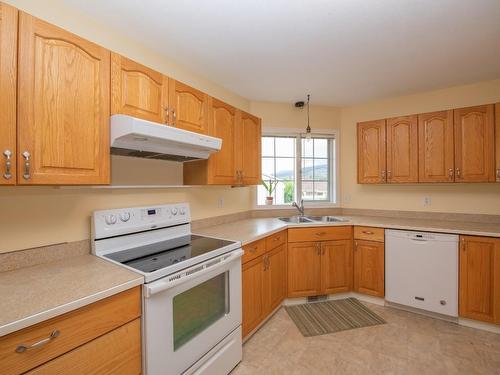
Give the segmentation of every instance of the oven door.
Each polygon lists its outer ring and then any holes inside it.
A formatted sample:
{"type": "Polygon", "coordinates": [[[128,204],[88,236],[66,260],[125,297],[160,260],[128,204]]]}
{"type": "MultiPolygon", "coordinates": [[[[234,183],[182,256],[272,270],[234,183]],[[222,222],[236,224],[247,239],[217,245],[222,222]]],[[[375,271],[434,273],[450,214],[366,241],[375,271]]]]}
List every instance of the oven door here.
{"type": "Polygon", "coordinates": [[[145,373],[149,375],[164,374],[180,374],[194,364],[241,324],[241,260],[242,250],[238,249],[151,283],[144,286],[144,319],[143,342],[145,358],[145,373]]]}

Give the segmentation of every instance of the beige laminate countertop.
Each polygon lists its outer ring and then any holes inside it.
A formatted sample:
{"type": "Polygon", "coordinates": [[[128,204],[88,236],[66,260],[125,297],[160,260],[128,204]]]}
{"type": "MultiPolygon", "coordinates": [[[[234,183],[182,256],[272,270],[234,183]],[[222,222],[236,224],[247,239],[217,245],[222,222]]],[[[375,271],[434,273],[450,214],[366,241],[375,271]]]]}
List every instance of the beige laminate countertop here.
{"type": "Polygon", "coordinates": [[[4,335],[46,320],[126,290],[143,283],[143,277],[139,274],[118,266],[92,255],[82,255],[35,266],[0,273],[0,337],[4,335]]]}
{"type": "Polygon", "coordinates": [[[243,245],[277,232],[283,229],[292,227],[331,226],[356,225],[378,227],[389,229],[396,229],[458,234],[497,237],[500,237],[500,224],[492,223],[462,222],[398,218],[390,217],[366,216],[349,216],[335,215],[333,216],[348,220],[344,222],[322,223],[316,222],[312,223],[290,224],[283,222],[276,218],[259,218],[247,219],[225,224],[202,228],[195,231],[197,234],[213,236],[237,241],[241,241],[243,245]]]}

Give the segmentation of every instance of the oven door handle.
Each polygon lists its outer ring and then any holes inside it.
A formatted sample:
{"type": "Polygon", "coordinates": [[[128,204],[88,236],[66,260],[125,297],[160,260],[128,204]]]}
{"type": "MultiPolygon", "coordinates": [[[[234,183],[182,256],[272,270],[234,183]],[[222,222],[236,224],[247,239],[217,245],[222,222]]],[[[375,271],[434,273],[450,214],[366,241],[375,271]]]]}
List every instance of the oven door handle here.
{"type": "Polygon", "coordinates": [[[216,270],[241,257],[245,252],[241,249],[234,251],[219,263],[213,264],[214,258],[207,261],[166,277],[162,280],[157,281],[149,285],[145,285],[145,297],[147,298],[183,283],[196,278],[214,270],[216,270]],[[191,272],[190,271],[201,268],[199,271],[191,272]]]}

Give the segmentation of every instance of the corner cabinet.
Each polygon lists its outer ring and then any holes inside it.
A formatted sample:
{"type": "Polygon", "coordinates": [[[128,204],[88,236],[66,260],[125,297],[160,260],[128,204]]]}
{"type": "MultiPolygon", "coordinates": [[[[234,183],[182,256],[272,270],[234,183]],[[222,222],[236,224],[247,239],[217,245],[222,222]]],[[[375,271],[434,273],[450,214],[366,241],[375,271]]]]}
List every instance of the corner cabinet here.
{"type": "Polygon", "coordinates": [[[20,11],[19,22],[18,113],[17,136],[18,142],[17,157],[18,163],[17,184],[108,184],[110,179],[109,167],[110,65],[110,51],[20,11]]]}
{"type": "Polygon", "coordinates": [[[17,78],[17,46],[18,10],[0,1],[0,109],[0,185],[15,185],[17,173],[16,164],[17,151],[16,146],[16,100],[17,78]]]}
{"type": "Polygon", "coordinates": [[[168,92],[168,78],[160,73],[115,53],[111,53],[111,114],[124,114],[159,123],[166,123],[169,121],[168,92]]]}
{"type": "Polygon", "coordinates": [[[461,317],[478,320],[490,323],[500,324],[500,238],[481,237],[473,236],[460,236],[460,253],[459,260],[460,264],[459,297],[459,314],[461,317]]]}
{"type": "Polygon", "coordinates": [[[357,131],[358,163],[358,183],[363,184],[373,183],[378,184],[386,182],[386,120],[366,121],[358,124],[357,131]]]}

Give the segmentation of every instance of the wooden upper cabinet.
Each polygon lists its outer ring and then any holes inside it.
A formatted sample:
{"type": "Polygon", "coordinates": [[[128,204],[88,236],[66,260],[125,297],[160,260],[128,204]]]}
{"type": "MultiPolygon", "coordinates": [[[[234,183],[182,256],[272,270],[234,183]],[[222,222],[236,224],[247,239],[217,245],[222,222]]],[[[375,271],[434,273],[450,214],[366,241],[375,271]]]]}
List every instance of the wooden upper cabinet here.
{"type": "Polygon", "coordinates": [[[209,102],[209,95],[180,82],[170,79],[169,82],[169,98],[170,118],[169,125],[171,125],[186,130],[204,134],[208,134],[209,102]]]}
{"type": "Polygon", "coordinates": [[[460,261],[460,284],[459,282],[460,297],[459,310],[460,316],[492,323],[500,323],[500,239],[496,238],[465,236],[461,236],[460,261]]]}
{"type": "Polygon", "coordinates": [[[258,118],[252,115],[242,111],[238,111],[240,115],[239,122],[237,129],[237,148],[239,155],[237,158],[237,178],[240,184],[249,185],[258,185],[261,180],[261,120],[258,118]]]}
{"type": "Polygon", "coordinates": [[[419,182],[454,182],[454,147],[453,112],[452,110],[429,113],[419,114],[418,118],[419,172],[419,182]]]}
{"type": "Polygon", "coordinates": [[[111,53],[111,113],[128,115],[159,123],[166,123],[168,118],[168,78],[160,73],[115,53],[111,53]]]}
{"type": "Polygon", "coordinates": [[[414,183],[418,182],[418,128],[417,115],[386,119],[387,164],[387,169],[386,174],[388,183],[414,183]]]}
{"type": "Polygon", "coordinates": [[[385,120],[377,120],[359,123],[357,127],[358,147],[358,183],[362,184],[375,183],[386,183],[386,124],[385,120]]]}
{"type": "Polygon", "coordinates": [[[356,240],[354,247],[354,291],[379,297],[383,297],[385,293],[385,280],[384,243],[371,241],[360,240],[356,240]]]}
{"type": "Polygon", "coordinates": [[[108,184],[110,179],[109,166],[110,158],[109,129],[110,105],[110,51],[20,11],[19,24],[18,141],[17,158],[19,162],[18,184],[108,184]]]}
{"type": "Polygon", "coordinates": [[[338,240],[334,241],[321,242],[322,257],[321,258],[321,285],[322,294],[331,294],[351,291],[353,282],[353,261],[352,240],[338,240]]]}
{"type": "Polygon", "coordinates": [[[495,140],[496,147],[495,145],[496,151],[495,149],[496,159],[496,169],[495,173],[497,182],[500,182],[500,103],[496,103],[495,108],[495,136],[496,142],[495,140]]]}
{"type": "Polygon", "coordinates": [[[494,105],[492,104],[454,110],[455,170],[455,182],[487,182],[495,180],[494,122],[494,105]]]}
{"type": "Polygon", "coordinates": [[[321,291],[321,282],[320,273],[321,267],[320,242],[299,242],[288,244],[287,264],[288,284],[288,297],[300,297],[314,295],[319,295],[321,291]]]}
{"type": "Polygon", "coordinates": [[[0,2],[0,109],[0,185],[16,185],[16,112],[17,68],[17,50],[18,10],[4,3],[0,2]]]}

